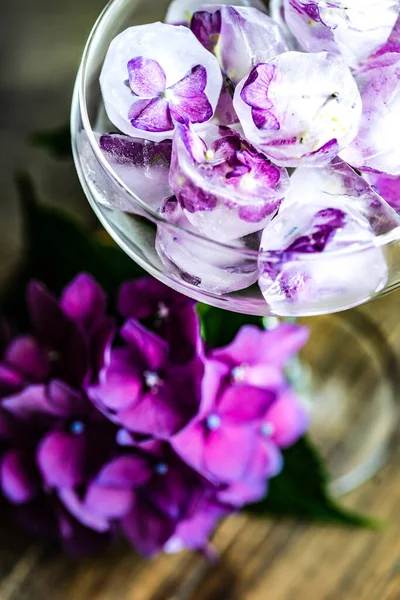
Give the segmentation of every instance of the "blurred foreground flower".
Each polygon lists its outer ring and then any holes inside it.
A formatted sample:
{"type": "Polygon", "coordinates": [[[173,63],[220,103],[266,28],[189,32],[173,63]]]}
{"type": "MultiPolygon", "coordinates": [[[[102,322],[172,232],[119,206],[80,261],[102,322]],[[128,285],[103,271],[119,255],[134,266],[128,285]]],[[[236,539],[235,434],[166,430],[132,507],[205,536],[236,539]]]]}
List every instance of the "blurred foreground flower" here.
{"type": "Polygon", "coordinates": [[[138,551],[148,557],[162,550],[207,549],[208,540],[221,518],[265,497],[269,479],[281,472],[283,461],[280,449],[289,446],[305,433],[308,423],[306,413],[286,381],[283,368],[307,340],[307,331],[294,325],[283,325],[269,332],[253,327],[244,327],[228,347],[209,350],[200,337],[200,324],[194,303],[149,278],[126,283],[120,291],[118,310],[126,321],[117,332],[113,319],[106,315],[106,297],[92,277],[81,274],[66,289],[58,301],[36,281],[28,286],[28,303],[33,333],[13,338],[3,324],[0,329],[0,489],[24,526],[37,533],[50,533],[61,538],[72,553],[83,554],[121,530],[138,551]]]}

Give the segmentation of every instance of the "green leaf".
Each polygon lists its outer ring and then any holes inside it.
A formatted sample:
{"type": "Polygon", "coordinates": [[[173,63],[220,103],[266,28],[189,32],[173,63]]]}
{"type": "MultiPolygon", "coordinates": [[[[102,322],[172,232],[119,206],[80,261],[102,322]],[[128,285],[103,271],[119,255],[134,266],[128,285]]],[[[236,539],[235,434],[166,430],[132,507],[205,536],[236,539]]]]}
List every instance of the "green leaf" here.
{"type": "Polygon", "coordinates": [[[114,299],[121,284],[124,280],[136,278],[144,273],[123,251],[112,245],[106,245],[100,242],[76,220],[60,211],[40,204],[31,178],[26,174],[20,174],[16,180],[23,217],[23,237],[25,245],[22,264],[1,302],[1,308],[4,314],[19,321],[25,317],[25,288],[28,281],[34,279],[42,281],[56,294],[80,272],[86,272],[92,275],[102,286],[109,295],[114,299]]]}
{"type": "Polygon", "coordinates": [[[28,142],[32,145],[45,151],[55,158],[61,160],[72,159],[72,152],[71,139],[70,124],[67,123],[56,128],[32,133],[28,138],[28,142]]]}
{"type": "Polygon", "coordinates": [[[328,491],[329,478],[320,455],[309,439],[305,437],[292,447],[284,452],[284,469],[279,476],[271,480],[268,496],[261,502],[247,507],[246,511],[261,517],[268,515],[286,517],[302,518],[311,521],[316,521],[334,525],[375,529],[381,528],[383,524],[376,520],[356,514],[341,507],[329,496],[328,491]]]}
{"type": "Polygon", "coordinates": [[[221,347],[229,344],[235,337],[242,326],[247,325],[254,325],[263,329],[263,318],[236,313],[234,313],[203,304],[198,304],[197,309],[201,323],[203,338],[210,347],[221,347]]]}

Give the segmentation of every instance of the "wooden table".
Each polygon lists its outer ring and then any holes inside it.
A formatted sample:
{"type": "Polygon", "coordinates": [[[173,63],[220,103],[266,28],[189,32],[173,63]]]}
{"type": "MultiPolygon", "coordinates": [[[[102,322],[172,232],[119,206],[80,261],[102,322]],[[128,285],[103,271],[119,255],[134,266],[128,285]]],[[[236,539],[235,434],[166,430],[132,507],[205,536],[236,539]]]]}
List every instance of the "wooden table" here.
{"type": "MultiPolygon", "coordinates": [[[[139,558],[121,541],[95,558],[77,562],[63,555],[54,547],[29,538],[18,532],[12,523],[0,523],[0,600],[400,600],[400,444],[396,444],[388,464],[376,477],[344,499],[345,505],[386,520],[388,527],[380,532],[347,530],[292,521],[255,520],[244,516],[231,518],[222,525],[215,536],[215,545],[221,554],[221,561],[213,566],[200,556],[190,553],[173,556],[162,556],[152,562],[147,562],[139,558]]],[[[361,309],[379,323],[400,359],[399,294],[394,293],[361,309]]]]}

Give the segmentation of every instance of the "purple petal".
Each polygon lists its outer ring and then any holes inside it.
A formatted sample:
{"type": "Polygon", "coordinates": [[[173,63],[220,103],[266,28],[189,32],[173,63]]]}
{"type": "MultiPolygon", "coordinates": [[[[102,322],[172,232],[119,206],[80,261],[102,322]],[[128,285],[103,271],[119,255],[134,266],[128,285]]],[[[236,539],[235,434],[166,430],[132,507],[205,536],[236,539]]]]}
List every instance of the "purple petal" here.
{"type": "Polygon", "coordinates": [[[305,434],[309,426],[310,421],[310,417],[305,408],[300,401],[290,389],[280,396],[279,400],[270,408],[266,417],[267,422],[271,424],[273,428],[273,433],[272,437],[273,441],[281,447],[286,448],[292,445],[301,437],[305,434]]]}
{"type": "Polygon", "coordinates": [[[16,338],[8,348],[5,355],[5,359],[7,363],[21,373],[30,380],[39,382],[45,380],[49,374],[50,365],[47,353],[43,347],[41,347],[35,339],[31,337],[16,338]]]}
{"type": "Polygon", "coordinates": [[[244,326],[239,331],[232,343],[225,347],[213,350],[210,356],[214,359],[225,362],[233,367],[241,364],[251,365],[257,362],[259,358],[259,345],[263,333],[259,328],[252,326],[244,326]]]}
{"type": "Polygon", "coordinates": [[[85,504],[78,495],[76,491],[72,489],[62,489],[58,491],[59,499],[68,511],[79,523],[92,530],[102,533],[107,532],[110,528],[108,517],[101,512],[100,513],[85,504]]]}
{"type": "Polygon", "coordinates": [[[111,487],[101,486],[94,482],[88,489],[85,499],[85,508],[92,513],[101,515],[109,521],[121,518],[129,512],[134,500],[134,492],[130,489],[116,489],[111,487]]]}
{"type": "Polygon", "coordinates": [[[283,457],[278,446],[276,444],[272,437],[264,434],[268,432],[270,424],[264,429],[261,425],[259,441],[258,440],[257,449],[249,463],[246,475],[246,481],[265,481],[277,476],[282,471],[284,464],[283,457]]]}
{"type": "Polygon", "coordinates": [[[205,162],[205,154],[207,150],[207,146],[203,139],[193,131],[191,127],[185,124],[177,125],[177,133],[181,138],[186,149],[195,163],[201,164],[205,162]]]}
{"type": "Polygon", "coordinates": [[[194,66],[188,75],[168,89],[175,95],[186,98],[195,98],[205,90],[207,85],[207,71],[202,65],[194,66]]]}
{"type": "Polygon", "coordinates": [[[240,508],[247,505],[261,501],[267,495],[268,489],[268,483],[266,479],[262,479],[253,481],[235,482],[225,489],[219,492],[217,496],[219,501],[225,504],[240,508]]]}
{"type": "Polygon", "coordinates": [[[155,475],[147,489],[146,494],[153,504],[163,513],[176,520],[180,520],[186,517],[193,512],[200,500],[204,495],[206,489],[200,477],[182,463],[172,465],[166,462],[167,472],[155,475]]]}
{"type": "Polygon", "coordinates": [[[0,363],[0,398],[16,392],[24,385],[25,381],[24,377],[18,372],[13,369],[7,365],[0,363]]]}
{"type": "Polygon", "coordinates": [[[192,19],[190,27],[192,31],[201,44],[210,52],[214,52],[215,48],[218,43],[221,31],[222,19],[220,9],[215,12],[201,11],[194,13],[192,19]]]}
{"type": "Polygon", "coordinates": [[[280,367],[285,367],[290,359],[301,350],[308,340],[309,336],[309,329],[306,327],[288,323],[284,323],[277,328],[271,331],[265,332],[261,339],[260,352],[261,361],[280,367]]]}
{"type": "Polygon", "coordinates": [[[86,442],[84,435],[73,435],[59,431],[55,431],[50,433],[43,439],[38,448],[37,455],[37,464],[46,483],[49,487],[62,488],[71,488],[79,485],[84,482],[85,476],[86,442]]]}
{"type": "Polygon", "coordinates": [[[149,58],[137,57],[128,62],[129,85],[132,91],[138,96],[145,98],[153,98],[160,95],[165,91],[166,85],[166,76],[164,71],[158,62],[149,58]]]}
{"type": "Polygon", "coordinates": [[[162,98],[155,98],[152,100],[138,100],[131,106],[128,117],[132,126],[140,130],[152,132],[167,132],[173,130],[174,126],[171,118],[171,114],[168,102],[166,99],[161,97],[162,98]]]}
{"type": "Polygon", "coordinates": [[[209,360],[205,362],[205,372],[203,382],[201,408],[200,414],[204,416],[216,409],[218,396],[223,384],[230,373],[230,368],[223,361],[209,360]]]}
{"type": "Polygon", "coordinates": [[[267,110],[272,108],[272,102],[268,97],[269,87],[275,75],[276,67],[270,64],[260,64],[253,69],[245,83],[241,93],[241,97],[244,102],[253,108],[261,110],[262,109],[267,110]]]}
{"type": "Polygon", "coordinates": [[[21,392],[6,398],[2,402],[2,407],[9,412],[19,420],[28,423],[32,421],[37,417],[59,417],[60,413],[59,409],[48,402],[47,388],[43,385],[31,385],[21,392]]]}
{"type": "Polygon", "coordinates": [[[38,489],[38,478],[31,460],[27,455],[19,451],[15,450],[5,454],[0,464],[0,487],[5,497],[13,504],[24,504],[32,500],[36,494],[38,489]]]}
{"type": "Polygon", "coordinates": [[[130,282],[125,283],[120,290],[118,304],[119,312],[126,318],[146,319],[156,315],[160,309],[160,303],[170,309],[176,306],[189,304],[194,306],[194,301],[171,289],[152,277],[144,277],[144,278],[130,282]]]}
{"type": "Polygon", "coordinates": [[[177,435],[174,436],[170,441],[173,448],[180,457],[189,465],[200,472],[204,472],[204,455],[206,440],[206,431],[204,427],[201,423],[190,424],[190,425],[177,435]]]}
{"type": "Polygon", "coordinates": [[[146,557],[150,557],[162,550],[167,541],[171,538],[175,530],[175,521],[164,515],[144,499],[137,497],[133,508],[128,515],[122,518],[121,523],[122,528],[126,536],[138,552],[146,557]]]}
{"type": "Polygon", "coordinates": [[[82,558],[99,550],[110,538],[102,532],[93,531],[82,525],[70,515],[60,508],[57,512],[59,535],[61,536],[66,552],[77,558],[82,558]]]}
{"type": "Polygon", "coordinates": [[[254,421],[263,417],[269,407],[273,404],[276,399],[276,393],[272,391],[254,387],[247,385],[235,385],[229,387],[223,394],[218,404],[218,412],[223,419],[227,418],[231,421],[235,421],[240,424],[254,421]]]}
{"type": "Polygon", "coordinates": [[[171,344],[171,361],[177,364],[182,365],[187,364],[197,357],[202,346],[202,342],[199,318],[195,306],[188,303],[179,308],[172,311],[169,318],[166,322],[164,327],[159,330],[171,344]]]}
{"type": "Polygon", "coordinates": [[[164,366],[168,358],[168,344],[158,336],[148,330],[137,321],[130,318],[121,330],[121,335],[133,351],[137,353],[143,360],[146,366],[151,370],[157,370],[164,366]]]}
{"type": "Polygon", "coordinates": [[[96,483],[105,487],[123,489],[130,489],[144,484],[150,479],[152,472],[149,462],[145,458],[138,456],[127,456],[117,458],[103,468],[96,479],[96,483]]]}
{"type": "Polygon", "coordinates": [[[82,393],[78,392],[61,381],[54,380],[49,383],[47,389],[48,405],[53,413],[58,416],[66,418],[76,417],[81,415],[85,415],[90,409],[89,401],[84,397],[82,393]]]}
{"type": "Polygon", "coordinates": [[[149,435],[161,439],[168,438],[185,425],[187,421],[180,411],[175,398],[171,397],[170,390],[164,390],[162,389],[158,392],[144,394],[141,398],[135,405],[120,411],[118,415],[118,420],[122,426],[135,433],[142,435],[149,435]]]}
{"type": "Polygon", "coordinates": [[[97,328],[101,321],[106,309],[106,297],[102,289],[93,278],[86,274],[80,274],[64,291],[60,303],[64,313],[84,331],[91,333],[97,328]]]}
{"type": "Polygon", "coordinates": [[[88,353],[84,338],[78,328],[64,313],[56,301],[47,291],[44,287],[34,282],[28,286],[28,303],[32,322],[37,333],[40,341],[54,353],[53,369],[60,378],[75,386],[80,386],[88,370],[88,353]]]}
{"type": "Polygon", "coordinates": [[[253,121],[258,129],[263,130],[269,131],[273,130],[275,131],[280,130],[280,124],[276,117],[273,115],[271,111],[264,109],[252,108],[251,112],[253,121]]]}
{"type": "Polygon", "coordinates": [[[252,456],[256,449],[257,441],[254,429],[250,427],[223,424],[218,430],[210,432],[205,446],[204,465],[208,471],[222,482],[228,482],[240,480],[244,477],[252,456]]]}
{"type": "Polygon", "coordinates": [[[142,373],[136,364],[137,362],[136,355],[128,349],[118,348],[112,351],[109,365],[103,371],[100,375],[100,380],[99,385],[92,387],[90,393],[91,397],[98,400],[107,407],[112,410],[119,410],[129,406],[139,398],[142,388],[142,373]]]}
{"type": "Polygon", "coordinates": [[[195,512],[186,520],[179,523],[173,536],[168,542],[165,548],[165,552],[174,552],[186,549],[194,550],[197,549],[205,549],[211,536],[216,528],[220,520],[225,517],[231,512],[228,507],[213,501],[205,501],[200,503],[195,512]]]}
{"type": "Polygon", "coordinates": [[[205,93],[200,93],[195,97],[187,97],[175,95],[170,101],[170,109],[172,117],[179,123],[183,124],[188,122],[193,123],[203,123],[210,120],[213,115],[213,109],[205,93]]]}

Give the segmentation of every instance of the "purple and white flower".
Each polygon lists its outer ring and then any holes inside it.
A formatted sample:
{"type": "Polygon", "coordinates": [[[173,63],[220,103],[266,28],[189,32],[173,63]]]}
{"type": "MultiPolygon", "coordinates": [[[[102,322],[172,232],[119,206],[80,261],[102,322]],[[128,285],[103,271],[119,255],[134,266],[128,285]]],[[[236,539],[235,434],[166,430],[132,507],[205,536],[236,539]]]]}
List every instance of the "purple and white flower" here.
{"type": "Polygon", "coordinates": [[[194,14],[191,23],[191,29],[203,46],[218,58],[224,77],[235,87],[258,63],[267,61],[277,55],[289,50],[280,26],[269,17],[255,8],[244,8],[236,6],[217,6],[206,7],[194,14]]]}
{"type": "Polygon", "coordinates": [[[308,166],[325,166],[348,144],[356,137],[359,129],[362,110],[361,98],[355,81],[343,58],[326,53],[310,54],[295,52],[287,52],[255,67],[248,77],[241,82],[236,89],[234,100],[234,106],[247,139],[278,165],[291,167],[308,166]]]}
{"type": "Polygon", "coordinates": [[[277,218],[265,229],[261,244],[260,267],[260,289],[273,312],[280,315],[317,314],[349,308],[365,301],[383,288],[387,282],[388,270],[383,253],[374,243],[375,236],[389,231],[400,224],[400,218],[365,181],[340,159],[336,159],[331,165],[322,169],[297,169],[293,176],[291,189],[277,218]]]}
{"type": "Polygon", "coordinates": [[[367,57],[386,42],[394,26],[399,15],[399,4],[397,0],[284,0],[286,22],[304,49],[309,52],[327,51],[336,54],[341,54],[351,66],[356,66],[359,61],[367,57]]]}
{"type": "Polygon", "coordinates": [[[182,428],[196,414],[200,400],[200,384],[203,372],[202,361],[196,357],[190,364],[178,365],[171,362],[170,350],[168,342],[149,330],[134,319],[129,319],[122,328],[120,334],[126,345],[112,349],[108,364],[100,372],[98,385],[93,386],[90,391],[91,397],[98,407],[115,423],[136,434],[144,436],[153,436],[159,439],[167,439],[182,428]]]}
{"type": "Polygon", "coordinates": [[[400,212],[400,176],[393,176],[371,172],[366,172],[362,174],[370,184],[372,188],[376,190],[379,194],[396,212],[400,212]]]}
{"type": "Polygon", "coordinates": [[[272,164],[265,155],[261,154],[236,131],[228,128],[211,126],[202,132],[202,138],[189,127],[179,126],[174,137],[170,177],[170,184],[188,219],[197,230],[207,237],[220,241],[228,241],[237,239],[261,230],[275,215],[288,189],[289,179],[286,171],[272,164]]]}
{"type": "Polygon", "coordinates": [[[241,240],[230,241],[229,247],[213,244],[211,240],[202,238],[188,219],[175,197],[166,200],[160,213],[171,225],[159,224],[157,229],[156,248],[158,254],[168,271],[173,273],[177,279],[205,291],[220,295],[244,289],[256,283],[258,278],[258,270],[256,257],[246,255],[246,249],[258,250],[260,241],[258,234],[241,240]]]}
{"type": "Polygon", "coordinates": [[[204,49],[189,29],[160,23],[130,27],[114,39],[110,46],[102,70],[100,81],[105,107],[109,118],[122,132],[131,136],[157,141],[172,138],[176,123],[204,124],[212,118],[220,95],[222,84],[222,77],[217,59],[204,49]]]}
{"type": "MultiPolygon", "coordinates": [[[[173,0],[170,5],[164,22],[174,25],[183,25],[189,27],[190,25],[193,14],[204,7],[208,8],[208,6],[213,5],[223,6],[232,4],[232,0],[221,0],[217,2],[200,0],[173,0]]],[[[253,7],[265,13],[266,11],[266,7],[262,0],[235,0],[233,5],[243,7],[253,7]]]]}
{"type": "Polygon", "coordinates": [[[400,175],[400,138],[399,134],[400,112],[400,54],[394,53],[389,53],[382,55],[367,63],[357,74],[357,80],[361,93],[363,104],[363,111],[359,133],[352,143],[343,150],[340,156],[353,166],[361,170],[370,170],[395,176],[400,175]]]}

